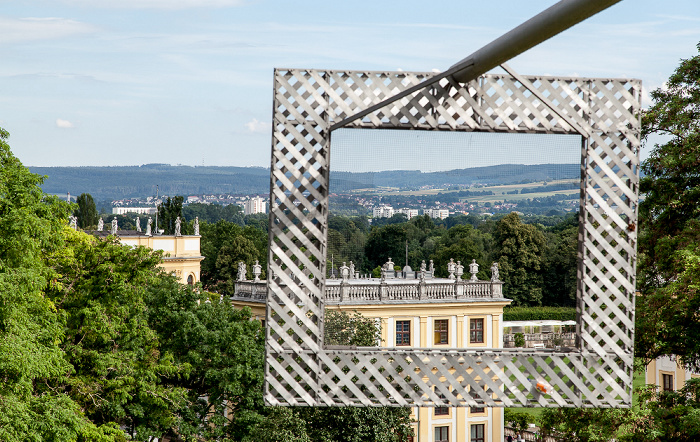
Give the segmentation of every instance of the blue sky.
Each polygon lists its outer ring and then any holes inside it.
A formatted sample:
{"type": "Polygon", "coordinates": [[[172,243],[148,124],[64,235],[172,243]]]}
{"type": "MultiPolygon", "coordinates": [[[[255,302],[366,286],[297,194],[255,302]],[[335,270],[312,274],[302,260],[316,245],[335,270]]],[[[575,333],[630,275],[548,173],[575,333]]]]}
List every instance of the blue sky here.
{"type": "MultiPolygon", "coordinates": [[[[555,2],[551,0],[504,0],[500,2],[351,1],[141,0],[0,0],[0,126],[8,130],[13,151],[27,166],[135,165],[155,162],[192,165],[269,166],[272,73],[274,67],[418,71],[443,70],[555,2]]],[[[527,74],[641,78],[647,92],[662,85],[681,59],[697,54],[696,44],[700,41],[700,3],[696,0],[626,0],[509,62],[516,71],[527,74]]]]}

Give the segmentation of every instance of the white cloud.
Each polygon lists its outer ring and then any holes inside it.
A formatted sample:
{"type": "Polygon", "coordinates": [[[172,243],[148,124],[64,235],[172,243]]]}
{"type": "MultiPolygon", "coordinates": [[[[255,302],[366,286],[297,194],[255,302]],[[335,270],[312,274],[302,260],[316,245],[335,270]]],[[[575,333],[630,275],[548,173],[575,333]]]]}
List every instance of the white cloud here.
{"type": "Polygon", "coordinates": [[[54,39],[83,34],[92,33],[96,32],[97,28],[92,25],[73,20],[53,17],[39,18],[32,17],[15,19],[17,18],[12,18],[0,17],[0,44],[54,39]]]}
{"type": "Polygon", "coordinates": [[[74,128],[74,124],[67,120],[66,120],[58,118],[56,120],[56,127],[60,128],[71,129],[69,128],[74,128]]]}
{"type": "Polygon", "coordinates": [[[261,122],[254,118],[249,122],[245,124],[249,131],[255,133],[270,133],[271,129],[271,123],[261,122]]]}
{"type": "Polygon", "coordinates": [[[247,0],[116,0],[66,0],[67,3],[75,4],[92,8],[97,7],[103,8],[134,9],[148,9],[175,10],[195,8],[219,8],[240,6],[245,4],[247,0]]]}

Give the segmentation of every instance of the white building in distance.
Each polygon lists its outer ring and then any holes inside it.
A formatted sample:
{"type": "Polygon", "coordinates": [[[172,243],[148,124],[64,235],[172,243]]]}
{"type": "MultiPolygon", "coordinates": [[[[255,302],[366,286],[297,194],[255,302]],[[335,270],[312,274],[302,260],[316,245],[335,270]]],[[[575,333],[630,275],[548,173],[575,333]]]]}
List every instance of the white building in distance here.
{"type": "Polygon", "coordinates": [[[129,213],[134,214],[147,214],[152,215],[156,214],[157,210],[155,207],[112,207],[112,214],[119,215],[125,215],[129,213]]]}
{"type": "Polygon", "coordinates": [[[260,213],[266,213],[266,203],[264,199],[256,196],[249,199],[244,202],[244,215],[248,215],[260,213]]]}
{"type": "Polygon", "coordinates": [[[416,217],[420,214],[419,213],[418,209],[413,209],[404,208],[396,210],[396,213],[402,213],[406,215],[408,220],[413,219],[411,218],[416,217]]]}
{"type": "Polygon", "coordinates": [[[394,214],[395,213],[393,207],[386,205],[382,205],[373,208],[373,218],[391,218],[394,214]]]}
{"type": "Polygon", "coordinates": [[[449,210],[447,209],[443,209],[436,208],[432,209],[429,209],[423,213],[429,214],[428,215],[432,218],[437,219],[444,219],[448,217],[449,217],[449,210]]]}

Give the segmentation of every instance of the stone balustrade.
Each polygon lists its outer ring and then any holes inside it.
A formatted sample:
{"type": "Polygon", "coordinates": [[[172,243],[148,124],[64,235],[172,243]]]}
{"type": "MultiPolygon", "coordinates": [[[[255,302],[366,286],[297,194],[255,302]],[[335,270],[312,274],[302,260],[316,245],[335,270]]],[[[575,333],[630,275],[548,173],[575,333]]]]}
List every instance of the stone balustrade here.
{"type": "Polygon", "coordinates": [[[235,287],[234,298],[246,298],[255,301],[260,301],[265,302],[267,297],[267,285],[266,281],[235,281],[235,287]]]}
{"type": "MultiPolygon", "coordinates": [[[[345,303],[369,303],[389,301],[403,301],[450,300],[496,298],[502,298],[502,281],[474,281],[439,279],[428,280],[402,279],[391,280],[367,279],[356,279],[348,281],[330,279],[326,281],[325,298],[326,303],[332,304],[345,303]]],[[[262,281],[236,281],[234,298],[245,298],[264,301],[266,294],[266,283],[262,281]]]]}

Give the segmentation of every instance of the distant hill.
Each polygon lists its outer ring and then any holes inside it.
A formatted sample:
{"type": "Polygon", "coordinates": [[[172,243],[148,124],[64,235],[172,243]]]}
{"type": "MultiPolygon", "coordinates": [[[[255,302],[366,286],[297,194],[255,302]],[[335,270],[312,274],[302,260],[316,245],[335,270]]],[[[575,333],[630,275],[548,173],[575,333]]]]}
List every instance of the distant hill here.
{"type": "Polygon", "coordinates": [[[162,195],[240,194],[269,193],[269,169],[254,167],[208,167],[174,166],[163,164],[148,164],[140,166],[92,167],[29,167],[31,172],[48,176],[42,188],[46,193],[61,194],[69,192],[74,195],[89,193],[97,200],[110,200],[135,197],[155,196],[157,184],[162,195]]]}
{"type": "Polygon", "coordinates": [[[331,172],[331,192],[343,192],[355,189],[378,187],[418,188],[425,186],[440,187],[454,185],[462,185],[469,186],[477,184],[513,184],[566,179],[578,179],[580,175],[580,164],[550,164],[530,165],[506,164],[493,166],[458,169],[442,172],[423,173],[417,170],[413,171],[387,171],[367,173],[331,172]]]}
{"type": "MultiPolygon", "coordinates": [[[[269,192],[269,169],[256,167],[173,166],[164,164],[149,164],[141,166],[90,167],[28,167],[32,172],[49,176],[42,187],[45,192],[53,194],[64,194],[68,192],[74,195],[89,193],[97,200],[111,200],[155,195],[157,184],[161,195],[241,194],[265,194],[269,192]]],[[[331,172],[331,192],[344,192],[355,189],[382,187],[403,188],[417,188],[425,186],[440,187],[453,185],[496,184],[512,184],[575,178],[579,178],[580,164],[558,164],[524,165],[509,164],[495,166],[460,169],[443,172],[423,173],[419,171],[386,171],[371,173],[331,172]]]]}

